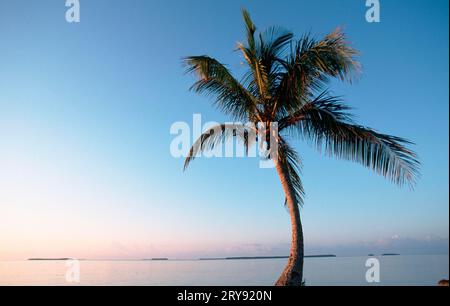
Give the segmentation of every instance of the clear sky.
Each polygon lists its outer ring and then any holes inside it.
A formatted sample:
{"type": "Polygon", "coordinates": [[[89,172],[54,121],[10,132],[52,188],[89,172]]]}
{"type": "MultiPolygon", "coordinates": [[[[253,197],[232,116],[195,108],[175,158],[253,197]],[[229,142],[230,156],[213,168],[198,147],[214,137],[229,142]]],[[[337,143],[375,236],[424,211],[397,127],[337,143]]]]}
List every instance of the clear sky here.
{"type": "Polygon", "coordinates": [[[401,189],[358,165],[323,157],[303,142],[295,143],[304,161],[303,179],[307,194],[305,206],[302,210],[307,254],[327,252],[343,255],[364,255],[369,252],[448,253],[449,221],[449,79],[448,0],[381,0],[381,22],[377,24],[365,22],[365,0],[217,1],[81,0],[81,23],[65,22],[65,1],[0,0],[0,259],[38,257],[118,258],[169,257],[183,258],[230,255],[286,255],[290,238],[289,216],[283,205],[284,197],[275,170],[259,169],[257,159],[199,159],[183,174],[183,159],[174,159],[170,154],[170,125],[176,121],[191,122],[194,113],[201,113],[204,121],[226,121],[225,117],[211,107],[211,101],[188,91],[194,79],[185,73],[181,63],[182,56],[207,54],[218,58],[238,74],[242,73],[241,58],[235,50],[236,42],[244,39],[240,8],[247,7],[259,29],[279,24],[300,35],[308,31],[320,37],[341,25],[361,55],[363,74],[355,84],[332,84],[333,93],[344,96],[347,103],[354,106],[358,121],[380,131],[412,139],[422,162],[422,176],[415,191],[401,189]]]}

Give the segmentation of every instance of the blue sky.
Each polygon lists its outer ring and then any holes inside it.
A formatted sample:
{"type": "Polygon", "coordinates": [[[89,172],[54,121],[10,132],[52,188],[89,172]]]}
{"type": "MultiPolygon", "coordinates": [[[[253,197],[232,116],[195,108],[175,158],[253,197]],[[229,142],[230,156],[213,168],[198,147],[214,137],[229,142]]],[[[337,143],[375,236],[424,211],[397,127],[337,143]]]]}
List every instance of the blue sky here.
{"type": "Polygon", "coordinates": [[[381,22],[377,24],[365,22],[365,1],[174,1],[131,1],[81,0],[81,23],[65,22],[65,1],[0,0],[0,177],[0,259],[54,256],[92,258],[186,257],[235,255],[286,254],[290,239],[289,216],[283,205],[283,194],[274,170],[259,169],[257,159],[198,159],[186,173],[182,172],[183,160],[170,156],[170,125],[177,121],[191,122],[193,113],[202,114],[204,121],[224,121],[228,119],[211,107],[211,101],[188,91],[194,79],[185,73],[181,63],[182,56],[207,54],[219,59],[238,75],[242,73],[241,56],[234,50],[237,42],[244,38],[240,9],[244,7],[250,10],[258,29],[279,24],[299,35],[309,31],[319,38],[341,25],[360,54],[364,74],[353,84],[332,83],[332,90],[355,108],[358,122],[384,132],[411,139],[423,165],[416,190],[400,189],[386,180],[357,165],[324,157],[304,143],[295,142],[304,162],[303,178],[307,196],[302,213],[307,253],[324,252],[352,255],[386,251],[414,253],[448,253],[449,221],[449,179],[448,1],[381,1],[381,22]]]}

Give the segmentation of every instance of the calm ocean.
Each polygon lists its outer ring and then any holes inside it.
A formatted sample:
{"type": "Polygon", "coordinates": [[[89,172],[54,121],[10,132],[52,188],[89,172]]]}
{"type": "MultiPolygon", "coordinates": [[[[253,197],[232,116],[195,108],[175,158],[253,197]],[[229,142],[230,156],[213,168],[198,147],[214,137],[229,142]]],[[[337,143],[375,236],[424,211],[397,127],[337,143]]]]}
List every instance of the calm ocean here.
{"type": "MultiPolygon", "coordinates": [[[[174,261],[80,261],[80,285],[218,285],[222,286],[243,285],[272,285],[285,265],[287,259],[260,259],[254,260],[174,261]]],[[[439,280],[449,278],[449,255],[404,256],[378,257],[380,264],[380,285],[394,286],[399,285],[436,285],[439,280]]],[[[336,258],[306,258],[305,263],[305,276],[307,285],[341,286],[346,285],[374,285],[366,283],[366,265],[367,257],[338,257],[336,258]]],[[[66,281],[67,263],[63,261],[2,261],[0,265],[0,285],[74,285],[66,281]]]]}

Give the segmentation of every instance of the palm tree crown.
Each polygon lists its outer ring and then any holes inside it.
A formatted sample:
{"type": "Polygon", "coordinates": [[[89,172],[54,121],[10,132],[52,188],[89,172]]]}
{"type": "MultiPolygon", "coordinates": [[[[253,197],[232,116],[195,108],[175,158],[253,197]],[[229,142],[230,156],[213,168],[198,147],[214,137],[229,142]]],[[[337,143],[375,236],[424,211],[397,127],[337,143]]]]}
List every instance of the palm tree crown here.
{"type": "MultiPolygon", "coordinates": [[[[295,40],[291,32],[275,27],[258,34],[248,12],[244,10],[243,15],[246,27],[246,43],[239,43],[238,48],[244,56],[248,69],[241,81],[236,80],[225,66],[216,59],[206,56],[192,56],[184,59],[189,72],[195,72],[199,79],[191,88],[196,92],[214,96],[215,106],[235,120],[266,123],[277,122],[279,127],[279,160],[286,163],[300,205],[302,190],[299,173],[300,167],[298,153],[285,141],[285,135],[294,135],[306,140],[327,154],[340,158],[357,162],[373,170],[400,185],[408,184],[412,188],[418,175],[419,163],[414,152],[406,147],[410,142],[401,138],[379,133],[372,129],[355,124],[349,112],[350,108],[341,102],[341,98],[330,95],[327,89],[330,78],[351,81],[359,71],[360,65],[355,58],[358,52],[349,45],[344,34],[338,29],[321,40],[317,40],[307,35],[295,40]]],[[[185,167],[193,160],[199,151],[209,149],[228,136],[245,137],[244,127],[222,125],[220,134],[206,133],[196,142],[186,160],[185,167]]],[[[245,146],[249,144],[243,139],[245,146]]]]}

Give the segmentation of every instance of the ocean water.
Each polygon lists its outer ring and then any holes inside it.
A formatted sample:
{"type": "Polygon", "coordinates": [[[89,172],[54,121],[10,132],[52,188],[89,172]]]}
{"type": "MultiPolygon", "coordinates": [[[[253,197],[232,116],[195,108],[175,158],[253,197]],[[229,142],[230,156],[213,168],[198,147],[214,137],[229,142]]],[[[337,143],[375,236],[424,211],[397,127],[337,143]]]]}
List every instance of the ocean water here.
{"type": "MultiPolygon", "coordinates": [[[[208,285],[231,286],[235,285],[252,286],[271,286],[275,281],[286,263],[287,259],[259,259],[254,260],[174,261],[79,261],[79,283],[72,283],[67,281],[67,277],[75,266],[68,267],[66,261],[0,261],[0,285],[129,285],[133,286],[142,285],[168,285],[179,286],[186,285],[203,286],[208,285]]],[[[449,255],[426,256],[395,256],[377,257],[380,264],[380,283],[370,284],[366,282],[366,274],[368,269],[366,265],[367,257],[305,258],[305,274],[306,284],[314,286],[338,286],[353,285],[357,286],[374,285],[395,286],[399,285],[426,286],[434,286],[442,279],[449,279],[449,255]]]]}

